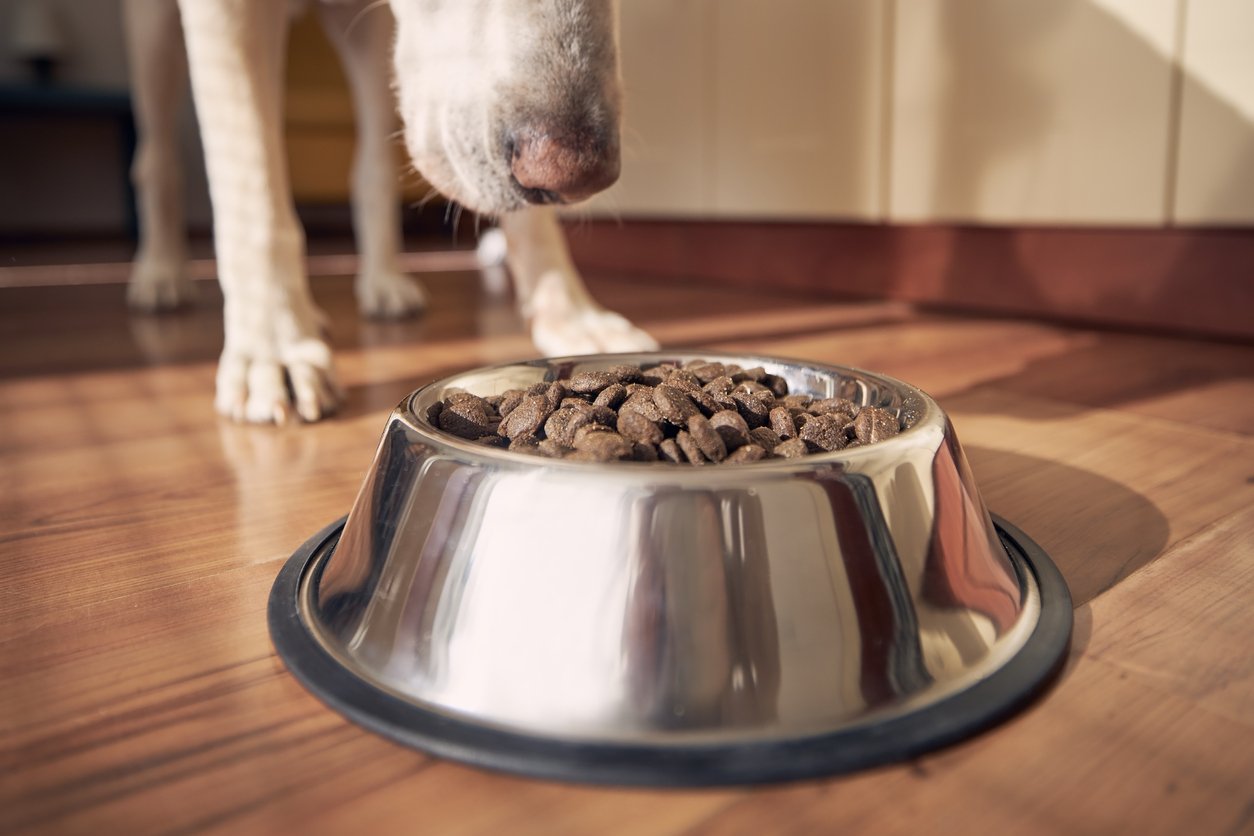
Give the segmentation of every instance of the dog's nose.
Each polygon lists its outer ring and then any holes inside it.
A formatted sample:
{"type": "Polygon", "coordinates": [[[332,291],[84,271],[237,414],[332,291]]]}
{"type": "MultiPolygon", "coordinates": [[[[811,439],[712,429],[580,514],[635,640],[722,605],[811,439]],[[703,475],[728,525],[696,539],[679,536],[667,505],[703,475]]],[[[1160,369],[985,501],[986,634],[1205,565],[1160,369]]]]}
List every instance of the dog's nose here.
{"type": "Polygon", "coordinates": [[[620,175],[620,158],[617,143],[594,134],[566,134],[532,128],[517,131],[507,145],[511,173],[527,201],[534,204],[569,203],[584,199],[612,185],[620,175]]]}

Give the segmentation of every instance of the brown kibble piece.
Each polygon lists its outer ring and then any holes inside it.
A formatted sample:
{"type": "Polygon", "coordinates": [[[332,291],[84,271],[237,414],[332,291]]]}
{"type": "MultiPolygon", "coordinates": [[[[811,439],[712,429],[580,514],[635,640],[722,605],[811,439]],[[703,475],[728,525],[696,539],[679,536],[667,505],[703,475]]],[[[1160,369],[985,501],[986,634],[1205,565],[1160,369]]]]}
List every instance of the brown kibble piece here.
{"type": "Polygon", "coordinates": [[[526,390],[526,394],[545,396],[552,409],[556,409],[571,392],[563,381],[553,381],[551,382],[541,382],[533,385],[526,390]]]}
{"type": "Polygon", "coordinates": [[[617,422],[617,429],[620,434],[629,439],[634,441],[652,445],[660,444],[664,436],[663,432],[656,422],[650,420],[639,412],[625,410],[620,412],[617,422]]]}
{"type": "Polygon", "coordinates": [[[805,409],[812,403],[814,399],[808,395],[800,394],[788,394],[779,399],[779,404],[790,409],[805,409]]]}
{"type": "Polygon", "coordinates": [[[711,425],[719,434],[728,450],[733,450],[750,442],[749,427],[740,413],[732,409],[718,412],[711,416],[709,420],[711,425]]]}
{"type": "Polygon", "coordinates": [[[735,386],[728,377],[721,377],[701,388],[713,403],[717,404],[718,410],[733,410],[737,408],[735,402],[730,395],[735,386]]]}
{"type": "Polygon", "coordinates": [[[768,453],[765,449],[756,444],[747,444],[738,448],[734,451],[724,460],[723,464],[733,464],[746,463],[760,460],[766,457],[768,453]]]}
{"type": "Polygon", "coordinates": [[[444,408],[444,401],[437,401],[428,406],[425,412],[425,416],[427,421],[434,426],[439,427],[439,417],[444,408]]]}
{"type": "Polygon", "coordinates": [[[512,439],[507,439],[497,434],[494,438],[498,446],[506,446],[512,451],[530,453],[536,453],[540,440],[538,437],[532,435],[522,436],[512,439]]]}
{"type": "Polygon", "coordinates": [[[730,397],[730,393],[735,389],[736,384],[729,376],[721,376],[706,383],[703,387],[705,391],[715,396],[730,397]]]}
{"type": "Polygon", "coordinates": [[[611,408],[597,405],[577,397],[569,397],[562,401],[561,408],[572,409],[588,416],[592,422],[612,428],[617,419],[617,413],[611,408]]]}
{"type": "Polygon", "coordinates": [[[686,369],[676,369],[669,372],[664,379],[664,383],[686,391],[692,388],[700,388],[702,384],[700,380],[690,371],[686,369]]]}
{"type": "Polygon", "coordinates": [[[511,389],[502,394],[501,401],[498,407],[498,411],[502,418],[508,415],[522,400],[526,394],[523,390],[515,389],[511,389]]]}
{"type": "Polygon", "coordinates": [[[726,372],[725,367],[720,363],[700,363],[689,366],[689,371],[703,384],[707,384],[716,379],[725,376],[726,372]]]}
{"type": "Polygon", "coordinates": [[[699,413],[698,408],[687,394],[672,386],[665,384],[660,384],[653,389],[653,399],[661,413],[662,418],[677,426],[685,426],[688,418],[699,413]]]}
{"type": "Polygon", "coordinates": [[[625,411],[632,411],[637,412],[652,421],[660,421],[664,419],[661,411],[655,402],[651,390],[643,389],[637,392],[630,394],[619,410],[620,415],[625,411]]]}
{"type": "Polygon", "coordinates": [[[688,433],[706,458],[713,462],[718,462],[727,457],[728,450],[720,435],[711,425],[708,419],[701,415],[694,415],[688,419],[688,433]]]}
{"type": "Polygon", "coordinates": [[[590,423],[575,430],[571,446],[578,447],[579,440],[585,436],[593,433],[604,432],[612,432],[612,429],[599,424],[590,423]]]}
{"type": "Polygon", "coordinates": [[[707,417],[727,406],[707,392],[699,385],[688,380],[671,378],[674,382],[669,384],[683,392],[690,398],[702,413],[707,417]]]}
{"type": "Polygon", "coordinates": [[[776,457],[786,458],[791,459],[806,456],[809,452],[806,442],[798,438],[794,438],[782,442],[774,449],[773,454],[776,457]]]}
{"type": "Polygon", "coordinates": [[[786,396],[788,393],[788,385],[786,380],[782,377],[768,373],[761,381],[772,393],[777,398],[786,396]]]}
{"type": "Polygon", "coordinates": [[[732,375],[732,378],[738,382],[745,381],[761,382],[765,378],[767,373],[763,367],[759,366],[752,368],[738,371],[732,375]]]}
{"type": "Polygon", "coordinates": [[[753,429],[750,433],[750,437],[751,443],[762,448],[769,454],[781,443],[781,439],[775,431],[769,427],[763,427],[753,429]]]}
{"type": "Polygon", "coordinates": [[[824,414],[815,416],[802,427],[799,433],[799,438],[806,443],[809,449],[816,452],[820,451],[829,452],[842,449],[846,446],[847,440],[845,429],[847,423],[842,416],[835,414],[824,414]]]}
{"type": "Polygon", "coordinates": [[[538,435],[546,420],[554,411],[546,395],[526,395],[522,400],[501,423],[498,431],[500,435],[512,439],[524,435],[538,435]]]}
{"type": "Polygon", "coordinates": [[[769,388],[762,384],[751,380],[745,380],[737,383],[732,393],[733,395],[738,392],[755,395],[761,397],[765,400],[768,399],[773,404],[775,398],[769,388]]]}
{"type": "Polygon", "coordinates": [[[496,431],[497,427],[496,413],[483,399],[469,393],[459,392],[446,398],[438,419],[440,429],[462,438],[473,440],[496,431]]]}
{"type": "Polygon", "coordinates": [[[617,409],[627,398],[627,389],[622,383],[614,383],[602,390],[596,397],[593,403],[597,406],[605,407],[611,409],[617,409]]]}
{"type": "Polygon", "coordinates": [[[675,463],[683,463],[688,461],[674,439],[666,439],[658,446],[659,460],[666,460],[675,463]]]}
{"type": "Polygon", "coordinates": [[[550,414],[544,425],[544,433],[546,437],[566,446],[573,446],[575,432],[592,422],[591,413],[572,407],[564,407],[550,414]]]}
{"type": "Polygon", "coordinates": [[[641,376],[641,371],[639,367],[628,364],[616,364],[606,369],[606,372],[612,375],[617,383],[626,384],[639,381],[641,376]]]}
{"type": "Polygon", "coordinates": [[[564,458],[572,452],[573,448],[567,445],[562,444],[553,439],[547,439],[540,440],[536,447],[537,452],[542,455],[551,458],[564,458]]]}
{"type": "Polygon", "coordinates": [[[589,431],[590,427],[577,432],[574,446],[576,450],[592,454],[599,461],[607,462],[631,457],[634,452],[633,443],[617,433],[612,431],[606,430],[589,431]]]}
{"type": "Polygon", "coordinates": [[[697,465],[705,464],[707,459],[696,442],[688,432],[684,430],[680,430],[674,439],[679,448],[683,453],[690,464],[697,465]]]}
{"type": "Polygon", "coordinates": [[[732,397],[736,404],[738,411],[750,428],[762,426],[767,422],[769,414],[769,406],[762,398],[755,394],[751,394],[733,390],[732,397]]]}
{"type": "Polygon", "coordinates": [[[653,369],[642,370],[640,376],[636,382],[651,388],[663,382],[664,373],[653,369]]]}
{"type": "Polygon", "coordinates": [[[659,460],[659,454],[657,449],[654,445],[640,442],[633,442],[633,449],[632,460],[644,462],[655,462],[659,460]]]}
{"type": "Polygon", "coordinates": [[[828,414],[842,416],[847,424],[857,415],[859,410],[858,406],[850,400],[842,398],[829,398],[812,402],[806,410],[810,413],[816,415],[828,414]]]}
{"type": "Polygon", "coordinates": [[[876,407],[864,407],[858,414],[853,423],[853,431],[858,441],[864,444],[874,443],[897,435],[900,430],[899,422],[896,416],[890,411],[876,407]]]}
{"type": "Polygon", "coordinates": [[[613,409],[604,406],[592,405],[589,413],[593,422],[602,426],[613,429],[617,422],[618,413],[613,409]]]}
{"type": "Polygon", "coordinates": [[[567,384],[570,390],[578,394],[593,394],[598,393],[610,385],[620,382],[618,377],[609,371],[585,371],[572,376],[567,384]]]}
{"type": "Polygon", "coordinates": [[[787,407],[777,406],[769,412],[769,426],[782,439],[797,438],[797,428],[792,413],[787,407]]]}

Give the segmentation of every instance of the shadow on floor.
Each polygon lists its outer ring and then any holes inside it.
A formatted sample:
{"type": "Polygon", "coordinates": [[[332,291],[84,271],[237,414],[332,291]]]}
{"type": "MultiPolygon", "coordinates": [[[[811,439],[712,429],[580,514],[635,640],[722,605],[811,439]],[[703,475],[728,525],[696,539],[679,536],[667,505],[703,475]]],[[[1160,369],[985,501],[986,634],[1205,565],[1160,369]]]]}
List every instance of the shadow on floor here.
{"type": "Polygon", "coordinates": [[[1162,554],[1169,537],[1168,521],[1157,506],[1140,494],[1099,474],[1035,457],[980,447],[964,448],[987,506],[1023,530],[1042,546],[1065,576],[1077,609],[1162,554]],[[1092,526],[1083,540],[1075,535],[1077,519],[1104,519],[1100,539],[1092,539],[1092,526]]]}

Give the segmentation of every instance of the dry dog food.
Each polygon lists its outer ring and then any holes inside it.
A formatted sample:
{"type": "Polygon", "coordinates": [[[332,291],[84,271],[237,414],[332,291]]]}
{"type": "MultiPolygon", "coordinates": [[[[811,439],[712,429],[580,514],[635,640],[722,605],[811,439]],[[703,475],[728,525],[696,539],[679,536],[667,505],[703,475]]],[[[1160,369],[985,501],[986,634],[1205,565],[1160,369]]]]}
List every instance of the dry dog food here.
{"type": "Polygon", "coordinates": [[[700,464],[749,462],[772,458],[791,458],[871,444],[899,433],[899,419],[893,412],[873,406],[862,407],[844,398],[815,399],[803,394],[790,394],[783,378],[755,369],[698,360],[680,366],[665,364],[644,368],[624,364],[600,371],[581,372],[565,380],[538,383],[525,390],[513,390],[486,398],[455,391],[429,409],[427,419],[446,433],[487,445],[554,458],[597,462],[630,461],[700,464]]]}

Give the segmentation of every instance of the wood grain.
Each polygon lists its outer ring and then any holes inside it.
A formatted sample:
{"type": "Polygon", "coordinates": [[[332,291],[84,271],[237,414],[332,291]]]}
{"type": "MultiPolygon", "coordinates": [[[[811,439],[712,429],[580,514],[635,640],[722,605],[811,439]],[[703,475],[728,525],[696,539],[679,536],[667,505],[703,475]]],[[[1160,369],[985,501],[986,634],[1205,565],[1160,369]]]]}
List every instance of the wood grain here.
{"type": "Polygon", "coordinates": [[[922,385],[950,411],[989,506],[1039,539],[1064,570],[1079,605],[1073,653],[1061,681],[1025,713],[979,738],[910,763],[830,780],[757,790],[665,792],[563,786],[484,773],[401,749],[347,723],[295,684],[271,650],[264,621],[268,589],[281,564],[308,535],[348,510],[388,411],[406,392],[439,374],[531,353],[511,302],[484,295],[473,274],[429,276],[433,312],[410,323],[364,323],[353,312],[349,279],[320,280],[314,291],[334,316],[333,336],[350,399],[341,416],[319,425],[278,429],[234,426],[212,416],[211,387],[221,325],[214,292],[195,310],[166,319],[128,316],[118,286],[0,289],[0,544],[0,832],[573,834],[944,833],[1239,833],[1254,829],[1254,559],[1254,348],[1243,345],[1100,332],[1024,321],[920,314],[899,303],[849,303],[741,289],[601,281],[596,294],[651,327],[667,344],[757,351],[872,367],[922,385]]]}

